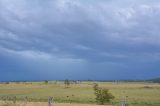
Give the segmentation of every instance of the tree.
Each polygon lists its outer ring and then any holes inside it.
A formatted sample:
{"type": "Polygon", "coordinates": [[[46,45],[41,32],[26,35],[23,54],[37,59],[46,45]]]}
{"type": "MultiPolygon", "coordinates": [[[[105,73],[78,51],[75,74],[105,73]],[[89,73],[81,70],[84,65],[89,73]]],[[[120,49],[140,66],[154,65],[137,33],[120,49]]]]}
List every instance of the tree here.
{"type": "Polygon", "coordinates": [[[46,80],[45,79],[44,83],[47,84],[50,82],[46,80]]]}
{"type": "Polygon", "coordinates": [[[94,88],[95,93],[96,97],[96,100],[98,104],[103,105],[108,102],[110,102],[111,99],[114,99],[114,97],[110,92],[109,94],[109,90],[104,88],[100,88],[99,89],[98,84],[94,84],[93,88],[94,88]]]}
{"type": "Polygon", "coordinates": [[[70,82],[67,78],[64,82],[66,88],[67,87],[68,88],[70,84],[70,82]]]}

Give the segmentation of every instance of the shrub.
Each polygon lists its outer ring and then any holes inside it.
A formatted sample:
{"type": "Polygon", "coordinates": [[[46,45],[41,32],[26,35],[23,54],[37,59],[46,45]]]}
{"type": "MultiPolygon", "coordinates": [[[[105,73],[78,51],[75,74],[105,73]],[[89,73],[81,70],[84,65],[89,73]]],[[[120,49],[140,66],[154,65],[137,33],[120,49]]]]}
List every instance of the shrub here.
{"type": "Polygon", "coordinates": [[[5,82],[5,84],[10,84],[10,82],[5,82]]]}
{"type": "Polygon", "coordinates": [[[66,79],[64,82],[66,88],[68,88],[70,84],[70,81],[66,79]]]}
{"type": "Polygon", "coordinates": [[[47,84],[50,82],[46,80],[45,79],[44,83],[47,84]]]}
{"type": "Polygon", "coordinates": [[[95,92],[96,98],[97,103],[101,105],[105,105],[103,104],[110,102],[111,99],[114,99],[114,97],[111,93],[110,94],[108,89],[100,88],[99,89],[98,84],[94,84],[94,88],[93,86],[95,92]]]}

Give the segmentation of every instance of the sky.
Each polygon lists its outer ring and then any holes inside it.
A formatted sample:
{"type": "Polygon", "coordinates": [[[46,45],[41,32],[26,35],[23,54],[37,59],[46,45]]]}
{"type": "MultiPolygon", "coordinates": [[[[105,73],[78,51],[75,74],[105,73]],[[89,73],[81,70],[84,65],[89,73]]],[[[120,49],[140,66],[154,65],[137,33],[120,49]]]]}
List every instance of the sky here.
{"type": "Polygon", "coordinates": [[[34,80],[62,80],[66,79],[85,80],[107,80],[130,79],[148,79],[156,77],[160,77],[160,4],[160,0],[0,0],[0,81],[34,80]]]}

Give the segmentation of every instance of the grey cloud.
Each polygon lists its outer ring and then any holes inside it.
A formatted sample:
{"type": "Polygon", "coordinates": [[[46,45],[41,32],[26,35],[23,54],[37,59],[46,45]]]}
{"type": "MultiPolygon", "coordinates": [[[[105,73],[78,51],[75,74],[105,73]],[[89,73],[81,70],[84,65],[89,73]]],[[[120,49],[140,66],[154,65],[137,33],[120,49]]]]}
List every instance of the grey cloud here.
{"type": "Polygon", "coordinates": [[[25,0],[19,1],[16,0],[11,2],[3,0],[0,2],[1,6],[0,13],[0,45],[5,48],[16,50],[20,52],[23,51],[40,51],[54,56],[63,57],[82,59],[94,61],[117,61],[126,60],[134,58],[134,57],[143,56],[144,53],[152,54],[151,51],[156,54],[160,52],[159,41],[160,40],[159,33],[159,26],[160,26],[158,18],[160,14],[160,8],[159,1],[153,2],[137,1],[130,1],[130,3],[127,1],[106,1],[102,0],[98,2],[96,1],[85,1],[75,0],[77,1],[69,0],[57,0],[53,1],[49,0],[45,1],[38,0],[32,1],[25,0]]]}

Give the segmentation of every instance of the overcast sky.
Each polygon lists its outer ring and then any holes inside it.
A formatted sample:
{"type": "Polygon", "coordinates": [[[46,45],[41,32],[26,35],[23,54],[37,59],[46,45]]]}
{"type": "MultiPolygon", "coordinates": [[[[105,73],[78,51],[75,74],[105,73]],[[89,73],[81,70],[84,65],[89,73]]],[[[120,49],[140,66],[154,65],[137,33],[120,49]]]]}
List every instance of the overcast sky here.
{"type": "Polygon", "coordinates": [[[160,77],[160,0],[0,0],[0,81],[11,80],[32,80],[77,79],[107,80],[110,79],[147,79],[156,77],[160,77]]]}

